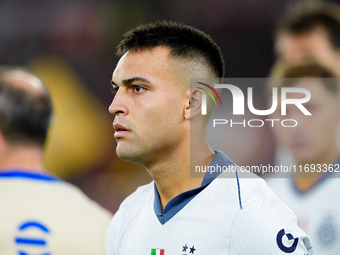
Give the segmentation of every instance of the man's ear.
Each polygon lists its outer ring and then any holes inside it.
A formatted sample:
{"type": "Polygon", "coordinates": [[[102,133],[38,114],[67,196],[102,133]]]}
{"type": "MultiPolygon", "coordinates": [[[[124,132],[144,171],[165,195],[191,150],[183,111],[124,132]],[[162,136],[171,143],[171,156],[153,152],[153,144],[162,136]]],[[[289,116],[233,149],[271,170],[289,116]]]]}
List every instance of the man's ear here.
{"type": "Polygon", "coordinates": [[[194,88],[196,89],[191,90],[190,93],[190,99],[186,105],[185,108],[185,119],[189,119],[201,113],[202,95],[203,92],[201,90],[194,88]]]}

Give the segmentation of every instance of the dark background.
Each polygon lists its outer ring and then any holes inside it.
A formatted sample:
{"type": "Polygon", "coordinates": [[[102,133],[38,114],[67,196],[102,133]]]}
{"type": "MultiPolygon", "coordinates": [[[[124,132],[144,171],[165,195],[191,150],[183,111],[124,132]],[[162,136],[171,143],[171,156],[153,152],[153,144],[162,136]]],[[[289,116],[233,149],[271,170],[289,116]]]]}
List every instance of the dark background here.
{"type": "MultiPolygon", "coordinates": [[[[275,22],[289,4],[297,0],[212,0],[208,1],[198,0],[147,0],[143,1],[123,0],[102,1],[86,0],[2,0],[0,4],[0,64],[27,66],[43,80],[50,89],[55,106],[55,118],[47,146],[46,159],[47,170],[79,186],[86,194],[114,212],[122,200],[139,186],[151,180],[143,168],[120,161],[115,154],[115,143],[111,126],[113,117],[106,111],[112,99],[109,82],[118,59],[115,55],[115,49],[124,32],[142,23],[165,19],[180,22],[194,26],[210,34],[221,48],[226,62],[226,77],[266,77],[274,60],[273,35],[275,22]]],[[[274,147],[271,135],[266,135],[266,151],[274,147]]],[[[256,157],[255,165],[269,160],[256,157]]]]}

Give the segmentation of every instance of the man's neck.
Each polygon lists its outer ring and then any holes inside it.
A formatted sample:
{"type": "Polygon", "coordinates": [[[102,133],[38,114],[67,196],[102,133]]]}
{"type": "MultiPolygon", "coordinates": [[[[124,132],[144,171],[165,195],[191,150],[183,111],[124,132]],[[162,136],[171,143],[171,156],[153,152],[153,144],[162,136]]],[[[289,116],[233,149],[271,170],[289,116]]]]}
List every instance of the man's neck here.
{"type": "Polygon", "coordinates": [[[206,141],[206,140],[195,146],[193,144],[190,152],[190,146],[185,146],[170,154],[168,154],[166,158],[158,160],[152,167],[147,168],[147,170],[156,183],[157,188],[161,202],[163,211],[169,201],[176,196],[186,191],[200,187],[204,177],[204,174],[198,178],[190,178],[190,163],[197,162],[196,165],[209,165],[215,154],[206,141]],[[191,152],[192,156],[189,156],[191,152]]]}
{"type": "Polygon", "coordinates": [[[3,153],[1,153],[0,162],[0,171],[6,169],[23,169],[32,171],[37,172],[43,172],[44,167],[43,162],[43,154],[41,146],[30,145],[25,146],[14,146],[9,148],[3,153]]]}

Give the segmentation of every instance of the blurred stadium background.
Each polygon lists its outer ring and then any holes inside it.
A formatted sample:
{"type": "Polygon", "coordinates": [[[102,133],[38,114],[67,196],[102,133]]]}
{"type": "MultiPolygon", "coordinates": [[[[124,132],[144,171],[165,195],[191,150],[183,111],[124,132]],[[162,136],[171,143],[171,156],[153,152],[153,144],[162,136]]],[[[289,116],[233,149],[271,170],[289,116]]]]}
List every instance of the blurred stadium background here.
{"type": "MultiPolygon", "coordinates": [[[[298,0],[212,0],[208,1],[198,0],[146,0],[142,1],[132,0],[29,0],[0,0],[0,64],[23,65],[28,67],[47,84],[51,92],[55,113],[46,151],[46,166],[48,171],[78,186],[90,197],[115,213],[122,200],[139,186],[152,180],[143,168],[119,160],[115,154],[115,142],[113,138],[112,123],[113,117],[109,115],[107,109],[112,99],[109,82],[116,63],[115,48],[125,31],[141,23],[166,19],[192,25],[210,34],[222,49],[226,63],[226,77],[266,77],[274,60],[273,45],[273,31],[275,22],[287,5],[298,0]]],[[[225,151],[240,165],[255,165],[272,162],[274,144],[272,136],[268,130],[263,129],[255,134],[248,130],[246,135],[237,137],[225,151]]],[[[264,101],[258,94],[258,101],[264,101]]]]}

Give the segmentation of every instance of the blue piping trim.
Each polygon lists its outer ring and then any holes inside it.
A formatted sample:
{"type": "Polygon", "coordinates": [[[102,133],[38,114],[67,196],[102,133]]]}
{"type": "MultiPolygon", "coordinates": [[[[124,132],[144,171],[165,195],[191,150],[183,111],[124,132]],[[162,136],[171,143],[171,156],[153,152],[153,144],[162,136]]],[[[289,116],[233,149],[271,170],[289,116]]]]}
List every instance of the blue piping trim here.
{"type": "Polygon", "coordinates": [[[60,179],[52,175],[50,175],[46,173],[36,173],[28,172],[24,170],[20,170],[18,171],[14,171],[0,172],[0,178],[22,178],[38,180],[43,181],[48,181],[52,182],[56,181],[60,181],[60,179]]]}
{"type": "MultiPolygon", "coordinates": [[[[240,208],[241,210],[243,209],[242,205],[241,196],[240,186],[238,174],[238,171],[235,171],[236,175],[237,184],[238,188],[238,195],[240,208]]],[[[236,164],[233,164],[235,167],[237,169],[235,165],[236,164]]]]}
{"type": "MultiPolygon", "coordinates": [[[[163,213],[157,188],[154,182],[154,211],[160,223],[163,225],[167,222],[184,207],[198,194],[210,184],[213,180],[217,178],[220,172],[215,172],[213,173],[207,172],[202,182],[201,186],[195,189],[189,190],[178,195],[169,201],[165,207],[163,213]]],[[[225,154],[220,151],[215,151],[215,155],[210,165],[217,165],[215,164],[224,165],[229,165],[234,164],[225,154]]],[[[240,188],[238,184],[239,201],[242,210],[242,205],[240,199],[240,188]]]]}

